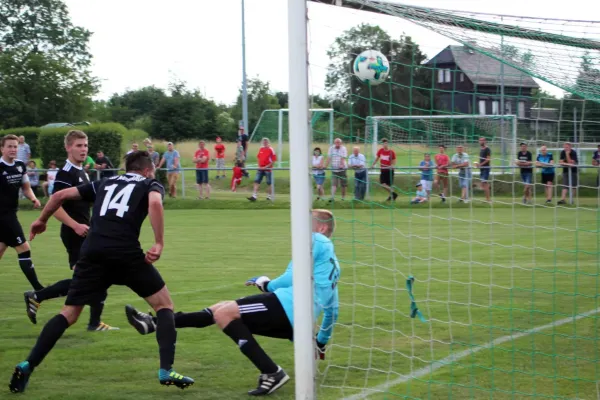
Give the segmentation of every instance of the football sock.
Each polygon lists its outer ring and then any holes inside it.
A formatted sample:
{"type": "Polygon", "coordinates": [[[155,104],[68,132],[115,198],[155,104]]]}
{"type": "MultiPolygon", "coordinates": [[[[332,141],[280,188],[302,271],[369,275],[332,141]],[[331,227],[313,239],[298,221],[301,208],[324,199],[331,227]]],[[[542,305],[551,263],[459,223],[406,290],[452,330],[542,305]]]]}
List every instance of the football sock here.
{"type": "Polygon", "coordinates": [[[43,287],[38,280],[36,272],[33,263],[31,259],[31,251],[26,251],[19,254],[18,255],[19,264],[22,271],[34,289],[35,290],[39,290],[43,289],[43,287]]]}
{"type": "Polygon", "coordinates": [[[164,308],[157,311],[157,319],[156,336],[159,347],[160,364],[160,368],[169,371],[171,369],[174,362],[175,352],[175,348],[177,333],[175,327],[174,314],[172,310],[164,308]]]}
{"type": "Polygon", "coordinates": [[[46,300],[66,296],[72,279],[64,279],[42,289],[35,292],[35,296],[38,302],[42,302],[46,300]]]}
{"type": "Polygon", "coordinates": [[[27,359],[31,366],[35,368],[40,364],[69,326],[67,319],[62,314],[58,314],[48,321],[41,332],[36,343],[27,359]]]}
{"type": "Polygon", "coordinates": [[[184,328],[189,327],[202,328],[210,326],[214,324],[214,320],[213,315],[210,309],[207,308],[199,312],[185,313],[179,312],[175,314],[175,328],[184,328]]]}
{"type": "Polygon", "coordinates": [[[101,317],[104,307],[104,300],[100,302],[92,305],[90,305],[90,315],[89,326],[96,327],[100,325],[101,321],[101,317]]]}
{"type": "Polygon", "coordinates": [[[243,323],[241,319],[236,319],[229,323],[223,330],[238,346],[241,352],[264,374],[270,374],[278,371],[278,367],[264,351],[254,338],[247,326],[243,323]]]}

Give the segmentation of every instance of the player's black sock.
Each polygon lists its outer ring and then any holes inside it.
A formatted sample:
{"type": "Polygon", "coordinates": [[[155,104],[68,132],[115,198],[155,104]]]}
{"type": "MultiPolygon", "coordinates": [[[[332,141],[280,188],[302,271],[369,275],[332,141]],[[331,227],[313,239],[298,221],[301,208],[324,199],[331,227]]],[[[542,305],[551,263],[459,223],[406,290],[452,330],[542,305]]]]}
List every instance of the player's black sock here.
{"type": "Polygon", "coordinates": [[[104,307],[104,301],[103,301],[96,304],[90,305],[90,313],[89,326],[96,327],[100,325],[101,321],[101,317],[104,307]]]}
{"type": "Polygon", "coordinates": [[[201,328],[210,326],[214,324],[214,320],[213,315],[210,309],[207,308],[199,312],[187,313],[179,312],[175,314],[175,324],[176,328],[183,328],[190,327],[201,328]]]}
{"type": "Polygon", "coordinates": [[[66,296],[72,279],[64,279],[42,289],[35,292],[35,296],[38,302],[40,302],[51,299],[66,296]]]}
{"type": "Polygon", "coordinates": [[[26,251],[19,254],[18,255],[19,264],[22,271],[34,289],[35,290],[39,290],[43,289],[43,287],[38,280],[36,272],[33,263],[31,259],[31,251],[26,251]]]}
{"type": "Polygon", "coordinates": [[[31,366],[36,367],[40,364],[69,326],[67,319],[62,314],[58,314],[48,321],[41,332],[36,343],[27,359],[31,366]]]}
{"type": "Polygon", "coordinates": [[[269,374],[277,372],[278,368],[277,366],[265,352],[254,338],[247,326],[243,323],[241,319],[236,319],[229,323],[223,330],[238,346],[241,352],[264,374],[269,374]]]}
{"type": "Polygon", "coordinates": [[[175,327],[174,315],[172,310],[164,308],[157,311],[157,321],[156,336],[159,347],[160,364],[160,368],[168,371],[171,369],[174,362],[175,354],[175,348],[177,333],[175,327]]]}

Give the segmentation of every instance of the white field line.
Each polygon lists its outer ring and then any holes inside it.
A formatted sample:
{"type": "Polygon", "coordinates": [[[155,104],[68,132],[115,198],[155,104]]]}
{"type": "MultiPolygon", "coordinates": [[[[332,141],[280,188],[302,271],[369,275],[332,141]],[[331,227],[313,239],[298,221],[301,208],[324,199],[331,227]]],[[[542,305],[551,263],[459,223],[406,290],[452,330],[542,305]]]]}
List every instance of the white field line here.
{"type": "Polygon", "coordinates": [[[411,375],[403,376],[372,388],[364,389],[361,393],[344,398],[344,400],[357,400],[364,399],[371,395],[384,392],[397,385],[407,382],[411,380],[420,378],[461,359],[479,352],[510,341],[519,339],[547,329],[567,324],[592,315],[600,313],[600,308],[598,308],[572,317],[568,317],[545,325],[538,326],[528,330],[498,338],[481,346],[471,349],[464,350],[437,361],[426,367],[414,371],[411,375]]]}

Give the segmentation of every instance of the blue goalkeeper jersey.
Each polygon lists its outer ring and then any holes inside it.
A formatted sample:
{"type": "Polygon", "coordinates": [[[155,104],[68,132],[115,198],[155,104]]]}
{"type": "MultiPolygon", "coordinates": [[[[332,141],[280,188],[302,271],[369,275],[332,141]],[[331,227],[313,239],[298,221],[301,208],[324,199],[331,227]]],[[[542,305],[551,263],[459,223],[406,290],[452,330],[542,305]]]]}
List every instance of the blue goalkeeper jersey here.
{"type": "MultiPolygon", "coordinates": [[[[314,302],[313,315],[316,321],[323,311],[324,315],[317,338],[321,344],[327,344],[333,332],[333,326],[337,320],[339,304],[337,284],[340,276],[340,267],[334,249],[334,245],[330,239],[319,233],[312,233],[313,268],[314,286],[313,292],[314,302]]],[[[293,266],[291,260],[286,270],[282,275],[268,283],[267,290],[274,293],[281,303],[292,326],[294,325],[293,302],[292,271],[293,266]]]]}

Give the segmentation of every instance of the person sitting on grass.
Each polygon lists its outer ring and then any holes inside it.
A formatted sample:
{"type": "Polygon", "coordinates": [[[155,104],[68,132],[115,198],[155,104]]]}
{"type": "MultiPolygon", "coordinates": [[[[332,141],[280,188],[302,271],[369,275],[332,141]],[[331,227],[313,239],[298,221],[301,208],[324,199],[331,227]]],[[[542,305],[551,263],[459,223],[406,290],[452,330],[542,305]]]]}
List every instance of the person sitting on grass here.
{"type": "Polygon", "coordinates": [[[243,162],[238,160],[232,170],[232,174],[231,189],[232,192],[236,192],[237,186],[241,185],[244,170],[243,169],[243,162]]]}
{"type": "Polygon", "coordinates": [[[427,202],[428,198],[428,195],[426,189],[425,191],[421,182],[418,182],[416,186],[417,190],[416,192],[416,196],[411,200],[411,204],[418,204],[427,202]]]}

